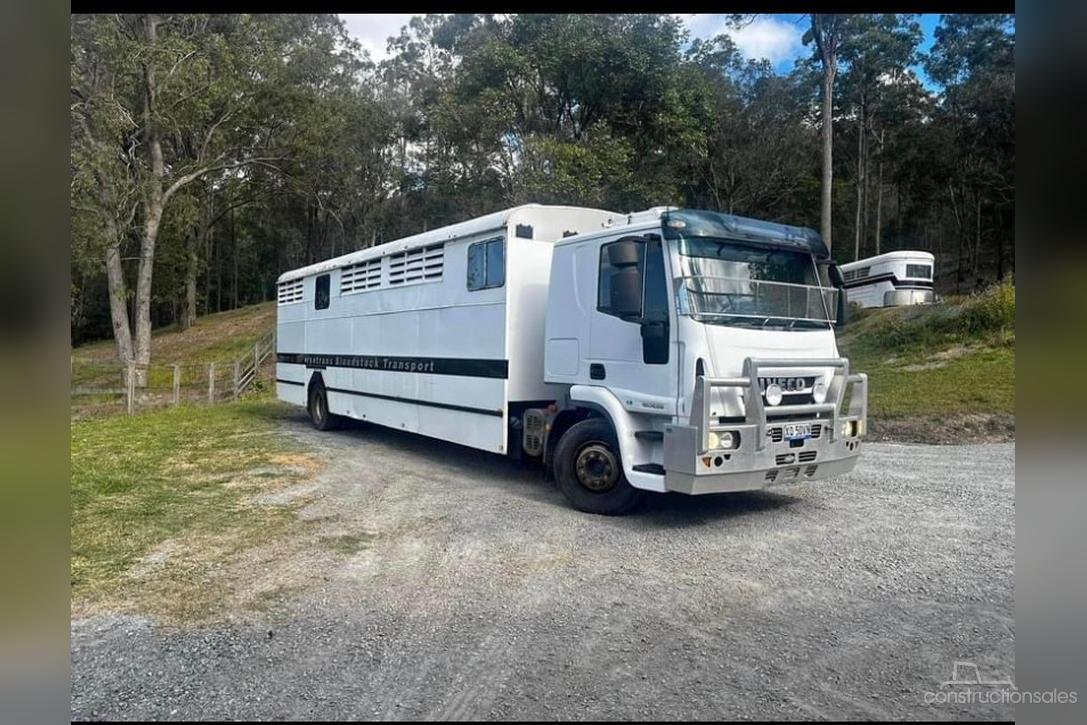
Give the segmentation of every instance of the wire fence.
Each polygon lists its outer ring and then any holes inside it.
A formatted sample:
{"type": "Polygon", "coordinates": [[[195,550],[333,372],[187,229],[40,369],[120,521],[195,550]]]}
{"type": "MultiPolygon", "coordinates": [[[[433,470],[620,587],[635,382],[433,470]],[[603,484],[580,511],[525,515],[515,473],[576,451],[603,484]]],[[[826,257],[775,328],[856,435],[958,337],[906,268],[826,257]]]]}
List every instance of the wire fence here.
{"type": "Polygon", "coordinates": [[[255,342],[250,353],[236,359],[213,362],[140,365],[133,363],[72,358],[71,408],[74,419],[121,413],[132,415],[140,412],[187,403],[214,404],[236,400],[246,391],[259,388],[274,376],[275,331],[265,335],[255,342]]]}

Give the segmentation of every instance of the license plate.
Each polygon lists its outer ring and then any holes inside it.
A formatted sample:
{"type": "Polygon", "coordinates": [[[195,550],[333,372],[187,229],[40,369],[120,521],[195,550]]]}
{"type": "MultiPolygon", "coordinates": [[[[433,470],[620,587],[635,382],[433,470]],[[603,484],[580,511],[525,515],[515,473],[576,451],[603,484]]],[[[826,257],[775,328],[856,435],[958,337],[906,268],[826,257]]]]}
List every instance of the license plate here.
{"type": "Polygon", "coordinates": [[[783,425],[783,436],[788,440],[806,439],[811,437],[811,423],[793,423],[783,425]]]}

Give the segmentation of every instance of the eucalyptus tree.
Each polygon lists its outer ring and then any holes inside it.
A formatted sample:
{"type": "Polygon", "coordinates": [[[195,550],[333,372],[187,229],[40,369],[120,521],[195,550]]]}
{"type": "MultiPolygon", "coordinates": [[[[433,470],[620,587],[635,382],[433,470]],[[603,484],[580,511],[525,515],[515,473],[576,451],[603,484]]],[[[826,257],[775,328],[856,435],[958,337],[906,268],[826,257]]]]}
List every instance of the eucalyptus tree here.
{"type": "Polygon", "coordinates": [[[285,157],[276,142],[287,120],[278,115],[268,97],[282,95],[284,74],[304,62],[342,28],[335,16],[157,15],[79,15],[73,18],[72,84],[73,158],[79,167],[73,177],[73,206],[97,210],[83,219],[91,225],[89,235],[103,240],[114,332],[120,359],[137,364],[139,385],[145,382],[144,370],[150,359],[152,286],[156,251],[165,214],[182,191],[198,180],[241,175],[253,165],[277,163],[285,157]],[[138,244],[132,321],[124,303],[129,294],[119,252],[127,234],[138,244]],[[108,170],[94,161],[109,158],[108,170]],[[118,213],[119,198],[123,196],[125,208],[118,213]]]}
{"type": "Polygon", "coordinates": [[[1014,57],[1015,43],[1013,15],[944,15],[934,32],[935,41],[924,65],[930,76],[944,87],[941,102],[934,115],[935,126],[943,127],[954,145],[956,162],[947,181],[947,190],[956,221],[959,239],[956,278],[961,285],[971,275],[978,285],[984,274],[981,258],[987,237],[996,257],[993,261],[997,277],[1002,277],[1015,261],[1008,252],[1012,247],[1014,225],[1015,149],[1014,57]]]}
{"type": "Polygon", "coordinates": [[[810,14],[810,28],[802,36],[804,44],[813,44],[822,71],[821,96],[822,150],[821,223],[821,232],[828,249],[832,249],[832,215],[834,86],[838,68],[839,51],[848,34],[849,16],[832,14],[810,14]]]}
{"type": "Polygon", "coordinates": [[[862,245],[868,238],[870,198],[870,153],[873,143],[877,145],[878,179],[876,185],[876,210],[875,247],[878,254],[882,220],[883,167],[888,115],[894,113],[894,106],[907,100],[902,94],[911,90],[909,67],[917,61],[917,48],[923,35],[915,16],[891,14],[859,15],[850,18],[849,31],[840,49],[839,60],[846,68],[841,78],[842,94],[852,107],[857,139],[853,259],[860,258],[862,245]]]}

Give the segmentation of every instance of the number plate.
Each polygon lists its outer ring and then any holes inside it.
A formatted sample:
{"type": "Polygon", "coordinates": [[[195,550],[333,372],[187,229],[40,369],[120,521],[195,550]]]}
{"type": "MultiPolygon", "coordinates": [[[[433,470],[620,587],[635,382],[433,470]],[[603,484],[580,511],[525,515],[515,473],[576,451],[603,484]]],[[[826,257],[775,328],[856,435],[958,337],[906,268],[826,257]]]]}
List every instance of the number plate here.
{"type": "Polygon", "coordinates": [[[783,432],[784,438],[788,440],[807,439],[811,437],[811,423],[791,423],[783,425],[783,432]]]}

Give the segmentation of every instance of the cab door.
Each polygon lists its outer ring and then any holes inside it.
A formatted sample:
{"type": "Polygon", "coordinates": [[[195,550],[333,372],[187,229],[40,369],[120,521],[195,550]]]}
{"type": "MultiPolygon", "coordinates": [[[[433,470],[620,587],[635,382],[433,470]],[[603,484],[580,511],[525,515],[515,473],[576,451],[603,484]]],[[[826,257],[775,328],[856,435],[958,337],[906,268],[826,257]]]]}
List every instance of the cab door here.
{"type": "Polygon", "coordinates": [[[590,384],[609,388],[629,411],[638,413],[674,415],[676,404],[676,375],[675,322],[672,308],[666,256],[659,235],[624,236],[600,244],[597,280],[597,301],[590,328],[589,362],[590,384]]]}

